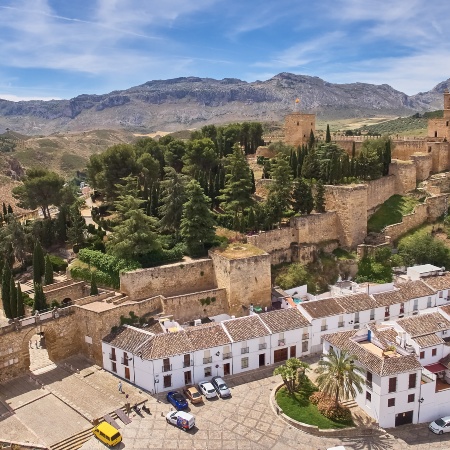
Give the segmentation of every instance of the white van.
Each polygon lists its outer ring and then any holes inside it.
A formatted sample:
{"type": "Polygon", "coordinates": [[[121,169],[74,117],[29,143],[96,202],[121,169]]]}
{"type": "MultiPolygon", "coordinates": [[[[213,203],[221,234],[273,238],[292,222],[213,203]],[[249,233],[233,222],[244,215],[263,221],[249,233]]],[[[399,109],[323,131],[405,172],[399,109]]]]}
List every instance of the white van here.
{"type": "Polygon", "coordinates": [[[169,412],[166,416],[166,420],[167,422],[176,426],[186,431],[187,431],[195,426],[195,418],[193,415],[183,411],[175,411],[169,412]]]}

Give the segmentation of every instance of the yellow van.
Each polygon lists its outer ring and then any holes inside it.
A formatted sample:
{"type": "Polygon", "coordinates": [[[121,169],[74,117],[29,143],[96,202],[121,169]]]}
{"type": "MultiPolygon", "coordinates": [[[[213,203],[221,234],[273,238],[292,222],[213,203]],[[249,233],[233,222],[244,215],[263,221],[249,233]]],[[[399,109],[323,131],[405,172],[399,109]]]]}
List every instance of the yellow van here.
{"type": "Polygon", "coordinates": [[[99,440],[108,445],[112,447],[122,441],[122,437],[119,431],[107,422],[102,422],[97,426],[93,429],[93,433],[99,440]]]}

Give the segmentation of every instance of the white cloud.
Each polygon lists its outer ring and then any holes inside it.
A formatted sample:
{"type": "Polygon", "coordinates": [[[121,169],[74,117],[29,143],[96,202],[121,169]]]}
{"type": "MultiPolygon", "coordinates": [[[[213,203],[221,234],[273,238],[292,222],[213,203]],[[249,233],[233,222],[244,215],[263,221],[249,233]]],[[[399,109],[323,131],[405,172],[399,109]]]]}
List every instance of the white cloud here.
{"type": "Polygon", "coordinates": [[[0,99],[5,100],[13,101],[16,102],[20,101],[39,100],[46,100],[44,101],[53,100],[60,100],[60,98],[55,97],[35,96],[20,96],[9,94],[5,94],[0,92],[0,99]]]}

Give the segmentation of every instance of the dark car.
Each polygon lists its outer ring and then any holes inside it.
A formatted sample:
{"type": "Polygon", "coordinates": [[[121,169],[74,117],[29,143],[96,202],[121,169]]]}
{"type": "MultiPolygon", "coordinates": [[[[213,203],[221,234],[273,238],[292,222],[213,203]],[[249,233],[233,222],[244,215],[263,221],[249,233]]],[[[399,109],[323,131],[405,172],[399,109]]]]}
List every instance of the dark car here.
{"type": "Polygon", "coordinates": [[[171,391],[167,393],[167,400],[178,410],[188,409],[188,403],[186,399],[183,395],[176,391],[171,391]]]}
{"type": "Polygon", "coordinates": [[[211,382],[219,396],[222,398],[229,397],[231,396],[231,392],[225,382],[221,377],[217,376],[212,378],[211,382]]]}

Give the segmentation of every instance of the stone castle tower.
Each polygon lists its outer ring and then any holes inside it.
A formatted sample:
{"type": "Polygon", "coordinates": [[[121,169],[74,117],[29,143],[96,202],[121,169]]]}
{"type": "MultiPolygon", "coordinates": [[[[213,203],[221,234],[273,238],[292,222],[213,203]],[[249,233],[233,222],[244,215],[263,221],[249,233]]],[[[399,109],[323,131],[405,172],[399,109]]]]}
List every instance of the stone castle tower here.
{"type": "Polygon", "coordinates": [[[441,141],[443,140],[450,141],[450,93],[447,88],[444,92],[444,104],[443,119],[430,119],[428,122],[428,138],[436,138],[441,141]]]}
{"type": "MultiPolygon", "coordinates": [[[[306,144],[309,139],[312,130],[315,134],[315,114],[306,114],[296,110],[292,113],[286,116],[285,121],[285,143],[294,146],[306,144]]],[[[299,102],[297,98],[296,105],[297,109],[299,102]]]]}

